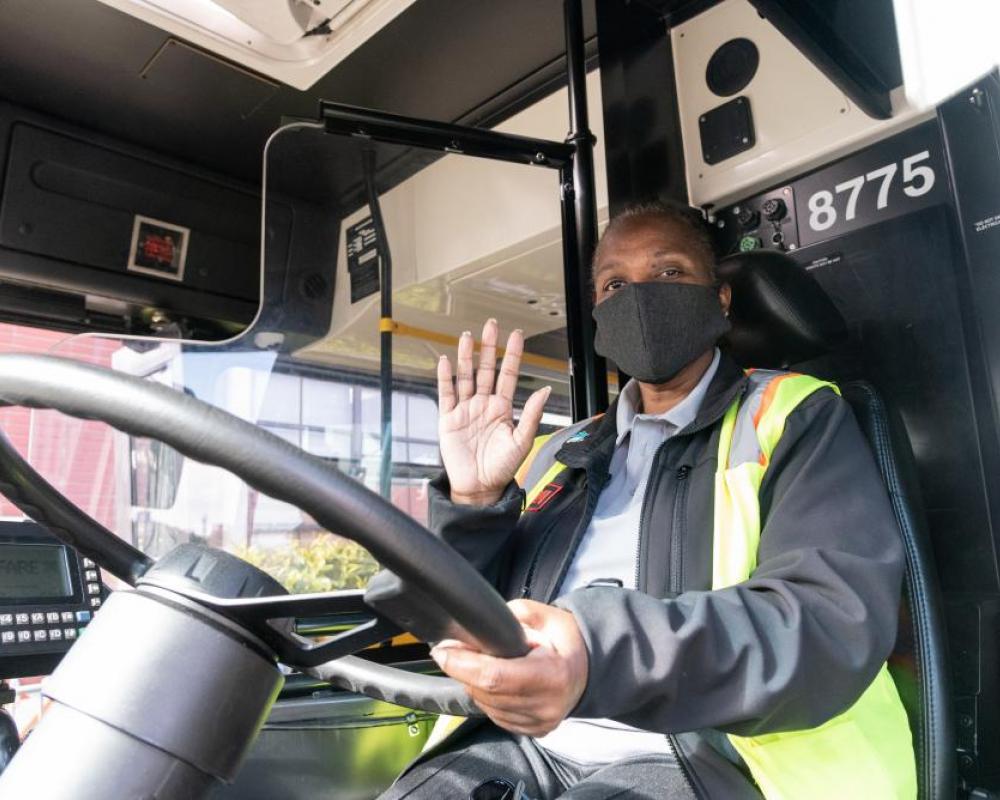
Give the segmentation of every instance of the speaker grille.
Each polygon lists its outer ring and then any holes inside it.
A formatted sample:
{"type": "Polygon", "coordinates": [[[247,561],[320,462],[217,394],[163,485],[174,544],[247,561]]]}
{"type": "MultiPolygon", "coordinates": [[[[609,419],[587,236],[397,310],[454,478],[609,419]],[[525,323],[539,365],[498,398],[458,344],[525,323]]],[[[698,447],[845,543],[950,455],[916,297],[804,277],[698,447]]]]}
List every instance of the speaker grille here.
{"type": "Polygon", "coordinates": [[[720,46],[712,55],[706,68],[706,81],[709,88],[713,93],[721,97],[732,96],[745,88],[753,78],[759,65],[759,50],[751,40],[744,38],[737,38],[728,41],[720,46]]]}

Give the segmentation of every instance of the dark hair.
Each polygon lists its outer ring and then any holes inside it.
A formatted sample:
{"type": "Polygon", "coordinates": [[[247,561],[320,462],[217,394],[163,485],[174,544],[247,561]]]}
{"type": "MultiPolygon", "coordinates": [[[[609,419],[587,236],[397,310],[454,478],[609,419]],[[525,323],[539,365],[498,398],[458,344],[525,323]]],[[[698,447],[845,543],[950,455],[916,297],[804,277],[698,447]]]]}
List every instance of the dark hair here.
{"type": "MultiPolygon", "coordinates": [[[[601,243],[610,234],[629,222],[638,218],[648,218],[660,220],[667,224],[676,225],[684,230],[698,259],[708,270],[714,282],[715,279],[716,252],[708,225],[703,218],[700,211],[692,207],[676,203],[656,201],[630,204],[612,217],[601,238],[601,243]]],[[[596,261],[600,246],[599,242],[594,254],[592,265],[592,273],[596,266],[596,261]]]]}

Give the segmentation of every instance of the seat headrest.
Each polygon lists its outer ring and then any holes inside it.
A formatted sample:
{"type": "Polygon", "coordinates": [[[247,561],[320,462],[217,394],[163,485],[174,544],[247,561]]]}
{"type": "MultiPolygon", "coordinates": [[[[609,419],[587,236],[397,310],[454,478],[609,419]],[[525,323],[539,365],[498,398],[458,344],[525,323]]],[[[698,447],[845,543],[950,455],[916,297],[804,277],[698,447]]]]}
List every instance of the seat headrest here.
{"type": "Polygon", "coordinates": [[[786,255],[776,251],[760,250],[726,257],[717,265],[718,280],[730,284],[732,291],[730,318],[732,329],[722,341],[729,353],[742,367],[781,368],[830,353],[847,338],[846,325],[842,315],[816,280],[803,268],[786,255]]]}

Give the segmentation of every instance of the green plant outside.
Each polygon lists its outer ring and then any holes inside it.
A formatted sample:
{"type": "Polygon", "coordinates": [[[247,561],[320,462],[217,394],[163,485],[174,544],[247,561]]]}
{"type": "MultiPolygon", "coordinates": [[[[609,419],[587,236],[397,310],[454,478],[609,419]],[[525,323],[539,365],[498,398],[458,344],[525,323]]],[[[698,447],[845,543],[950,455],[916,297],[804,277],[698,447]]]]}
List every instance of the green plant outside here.
{"type": "Polygon", "coordinates": [[[235,554],[265,571],[281,583],[290,593],[299,594],[364,588],[370,579],[380,568],[374,558],[361,546],[355,542],[330,535],[324,535],[303,543],[294,543],[277,548],[250,547],[242,549],[235,554]]]}

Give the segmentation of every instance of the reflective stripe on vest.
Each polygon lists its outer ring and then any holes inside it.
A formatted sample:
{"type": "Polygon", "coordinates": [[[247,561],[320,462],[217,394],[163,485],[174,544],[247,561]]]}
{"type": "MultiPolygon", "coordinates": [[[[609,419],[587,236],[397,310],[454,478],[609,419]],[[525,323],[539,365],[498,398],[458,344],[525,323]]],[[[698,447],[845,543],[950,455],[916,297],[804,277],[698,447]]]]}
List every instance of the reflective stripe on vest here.
{"type": "MultiPolygon", "coordinates": [[[[747,765],[767,800],[840,800],[844,798],[877,798],[881,800],[909,800],[917,795],[915,766],[911,735],[905,711],[885,664],[854,706],[817,728],[751,737],[728,736],[747,765]]],[[[750,386],[745,401],[736,400],[724,416],[720,436],[715,484],[713,551],[713,590],[727,587],[747,580],[756,568],[761,528],[758,495],[770,458],[783,432],[786,419],[801,401],[822,387],[837,387],[805,375],[757,371],[749,374],[750,386]]]]}
{"type": "Polygon", "coordinates": [[[515,474],[515,480],[523,489],[531,468],[541,448],[552,436],[552,434],[545,434],[535,438],[532,446],[528,454],[515,474]]]}
{"type": "MultiPolygon", "coordinates": [[[[538,495],[566,466],[557,461],[553,461],[550,467],[539,477],[532,481],[531,486],[527,491],[524,501],[524,508],[529,508],[538,495]]],[[[537,436],[528,455],[516,474],[515,479],[520,486],[524,487],[526,480],[530,480],[529,474],[539,452],[552,436],[552,434],[537,436]]]]}

